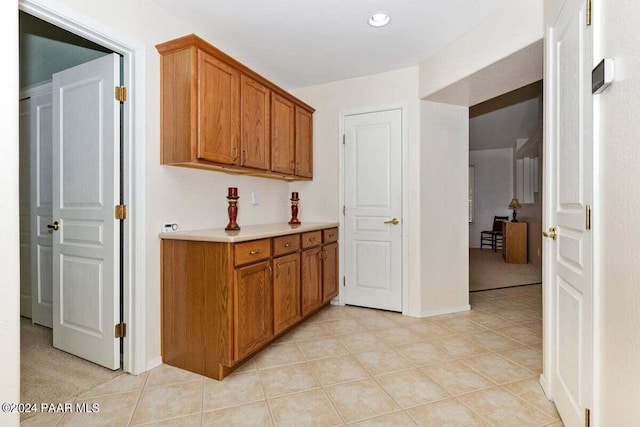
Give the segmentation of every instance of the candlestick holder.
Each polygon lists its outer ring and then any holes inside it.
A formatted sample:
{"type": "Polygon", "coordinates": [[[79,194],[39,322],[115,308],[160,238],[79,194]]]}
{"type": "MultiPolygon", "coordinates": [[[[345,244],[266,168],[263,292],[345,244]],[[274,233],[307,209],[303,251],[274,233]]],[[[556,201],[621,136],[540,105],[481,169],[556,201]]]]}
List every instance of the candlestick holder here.
{"type": "Polygon", "coordinates": [[[298,192],[293,192],[290,200],[291,202],[291,213],[292,217],[288,224],[293,225],[300,225],[301,221],[297,218],[299,210],[298,205],[299,201],[298,192]]]}
{"type": "Polygon", "coordinates": [[[225,229],[227,231],[235,231],[240,230],[240,226],[236,223],[237,215],[238,211],[237,202],[239,198],[238,196],[227,196],[228,204],[229,204],[228,209],[229,222],[225,229]]]}

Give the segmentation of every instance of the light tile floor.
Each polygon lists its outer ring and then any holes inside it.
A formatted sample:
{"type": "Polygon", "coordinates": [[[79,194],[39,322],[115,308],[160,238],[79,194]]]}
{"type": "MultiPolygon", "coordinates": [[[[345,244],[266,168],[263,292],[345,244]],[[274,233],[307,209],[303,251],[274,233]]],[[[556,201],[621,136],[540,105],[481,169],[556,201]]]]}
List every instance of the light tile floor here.
{"type": "Polygon", "coordinates": [[[94,414],[39,414],[24,421],[22,425],[65,426],[107,425],[112,426],[143,425],[168,426],[335,426],[347,425],[370,426],[562,426],[554,405],[546,399],[538,383],[542,365],[542,320],[541,285],[471,293],[471,312],[420,319],[382,311],[352,307],[329,306],[253,358],[233,374],[221,382],[165,365],[137,377],[124,375],[80,395],[74,402],[99,403],[101,412],[94,414]]]}

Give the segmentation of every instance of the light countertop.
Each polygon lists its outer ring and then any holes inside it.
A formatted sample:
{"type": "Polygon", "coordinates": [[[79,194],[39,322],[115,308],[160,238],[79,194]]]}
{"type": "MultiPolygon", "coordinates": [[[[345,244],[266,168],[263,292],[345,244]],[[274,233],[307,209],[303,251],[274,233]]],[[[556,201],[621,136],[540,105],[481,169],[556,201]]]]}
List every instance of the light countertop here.
{"type": "Polygon", "coordinates": [[[222,228],[184,231],[162,233],[158,234],[161,239],[201,241],[229,243],[233,243],[280,236],[335,227],[339,225],[337,222],[323,222],[321,223],[303,223],[297,226],[292,226],[286,223],[281,223],[257,225],[241,226],[241,230],[237,231],[226,231],[222,228]]]}

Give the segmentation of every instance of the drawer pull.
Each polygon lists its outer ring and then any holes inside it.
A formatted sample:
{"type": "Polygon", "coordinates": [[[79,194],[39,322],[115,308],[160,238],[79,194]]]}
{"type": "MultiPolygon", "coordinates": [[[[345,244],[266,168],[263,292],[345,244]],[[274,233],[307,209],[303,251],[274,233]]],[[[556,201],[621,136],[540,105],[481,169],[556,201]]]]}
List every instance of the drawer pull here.
{"type": "Polygon", "coordinates": [[[315,242],[316,241],[316,237],[312,237],[308,240],[311,242],[315,242]]]}
{"type": "Polygon", "coordinates": [[[289,248],[291,245],[291,243],[285,243],[284,246],[285,248],[289,248]]]}
{"type": "Polygon", "coordinates": [[[261,252],[261,250],[259,249],[255,250],[251,250],[249,253],[249,255],[253,255],[260,254],[261,252]]]}

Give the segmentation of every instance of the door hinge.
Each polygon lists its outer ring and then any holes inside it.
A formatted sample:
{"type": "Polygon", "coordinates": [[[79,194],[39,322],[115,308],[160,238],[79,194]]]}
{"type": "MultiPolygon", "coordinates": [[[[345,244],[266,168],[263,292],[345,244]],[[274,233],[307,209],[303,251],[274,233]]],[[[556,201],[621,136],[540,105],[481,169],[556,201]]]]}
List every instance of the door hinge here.
{"type": "Polygon", "coordinates": [[[592,220],[592,210],[590,205],[587,205],[585,209],[586,222],[585,225],[586,230],[591,230],[592,220]]]}
{"type": "Polygon", "coordinates": [[[115,99],[120,102],[124,103],[127,99],[127,91],[126,87],[122,86],[116,86],[115,89],[115,99]]]}
{"type": "Polygon", "coordinates": [[[125,205],[116,205],[115,208],[115,219],[119,220],[123,220],[126,219],[127,215],[127,206],[125,205]]]}
{"type": "Polygon", "coordinates": [[[586,408],[585,409],[585,427],[590,427],[590,409],[586,408]]]}
{"type": "Polygon", "coordinates": [[[592,20],[592,0],[587,0],[586,7],[586,24],[587,26],[591,26],[592,20]]]}
{"type": "Polygon", "coordinates": [[[122,323],[116,324],[115,327],[114,334],[115,338],[122,338],[126,337],[126,323],[122,323]]]}
{"type": "Polygon", "coordinates": [[[346,143],[346,134],[343,134],[343,138],[342,142],[344,146],[346,143]]]}

